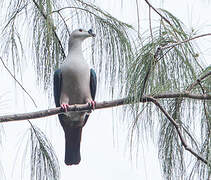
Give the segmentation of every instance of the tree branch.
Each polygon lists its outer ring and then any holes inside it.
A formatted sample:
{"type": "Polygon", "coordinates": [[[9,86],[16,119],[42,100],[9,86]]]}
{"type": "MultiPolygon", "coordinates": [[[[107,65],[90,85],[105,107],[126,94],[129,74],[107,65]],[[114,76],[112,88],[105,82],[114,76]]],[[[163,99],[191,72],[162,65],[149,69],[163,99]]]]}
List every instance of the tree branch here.
{"type": "Polygon", "coordinates": [[[139,7],[138,0],[136,0],[136,8],[137,20],[137,24],[138,28],[137,26],[138,31],[138,35],[140,35],[140,20],[139,7]]]}
{"type": "Polygon", "coordinates": [[[151,12],[151,7],[149,5],[149,12],[147,13],[149,13],[148,17],[149,15],[149,28],[151,36],[152,42],[153,43],[154,42],[153,38],[154,40],[153,36],[152,25],[151,12]]]}
{"type": "Polygon", "coordinates": [[[194,82],[187,88],[188,93],[190,91],[204,79],[211,75],[211,71],[208,72],[194,82]]]}
{"type": "Polygon", "coordinates": [[[211,33],[206,33],[208,34],[203,34],[190,38],[183,41],[178,42],[168,45],[167,45],[163,47],[161,47],[162,50],[175,47],[176,46],[181,44],[186,43],[195,39],[200,38],[206,36],[211,36],[211,33]]]}
{"type": "Polygon", "coordinates": [[[175,121],[161,105],[155,98],[151,97],[148,98],[164,113],[167,118],[172,124],[175,128],[177,132],[183,147],[198,159],[205,163],[206,164],[208,163],[207,160],[206,160],[198,154],[187,145],[187,143],[182,135],[182,132],[180,130],[179,124],[175,121]]]}
{"type": "Polygon", "coordinates": [[[145,1],[148,5],[151,9],[152,8],[162,19],[164,19],[171,27],[172,25],[169,20],[165,17],[154,7],[150,4],[148,0],[145,0],[145,1]]]}
{"type": "MultiPolygon", "coordinates": [[[[113,107],[130,104],[132,102],[138,103],[141,102],[152,102],[152,97],[156,99],[161,99],[178,98],[182,98],[180,97],[202,100],[211,100],[211,95],[207,94],[201,95],[186,93],[164,93],[166,94],[161,94],[153,95],[149,96],[145,95],[140,99],[136,101],[134,97],[129,97],[110,101],[106,101],[100,102],[96,104],[96,109],[100,109],[113,107]]],[[[55,108],[53,108],[45,110],[34,112],[19,114],[10,115],[0,116],[0,122],[7,122],[25,120],[32,119],[41,118],[54,115],[61,113],[63,113],[63,110],[59,107],[55,108]]],[[[85,111],[89,112],[90,111],[90,107],[86,104],[78,104],[76,105],[71,105],[68,109],[68,111],[75,111],[79,112],[85,111]]]]}

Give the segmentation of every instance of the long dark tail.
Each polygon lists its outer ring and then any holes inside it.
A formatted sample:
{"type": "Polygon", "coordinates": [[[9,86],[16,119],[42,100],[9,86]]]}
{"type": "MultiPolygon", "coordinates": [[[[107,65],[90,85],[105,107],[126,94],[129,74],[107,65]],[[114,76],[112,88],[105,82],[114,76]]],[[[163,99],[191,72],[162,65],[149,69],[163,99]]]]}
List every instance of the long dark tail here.
{"type": "Polygon", "coordinates": [[[65,164],[69,165],[78,164],[80,164],[79,163],[81,159],[80,152],[80,145],[81,139],[82,127],[72,127],[70,128],[67,129],[69,130],[65,130],[65,164]]]}

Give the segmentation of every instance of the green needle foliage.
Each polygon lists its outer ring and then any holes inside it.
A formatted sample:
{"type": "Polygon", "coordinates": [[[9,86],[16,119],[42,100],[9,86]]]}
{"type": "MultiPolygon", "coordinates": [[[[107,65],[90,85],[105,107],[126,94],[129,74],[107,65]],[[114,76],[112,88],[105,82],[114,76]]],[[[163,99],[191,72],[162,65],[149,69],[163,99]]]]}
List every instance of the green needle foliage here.
{"type": "Polygon", "coordinates": [[[92,63],[96,64],[98,60],[99,70],[105,69],[112,73],[116,73],[121,70],[116,68],[116,64],[124,64],[126,59],[132,54],[130,40],[126,31],[132,27],[120,21],[119,21],[106,12],[103,11],[91,4],[88,4],[82,1],[76,0],[59,2],[50,0],[45,0],[39,1],[33,0],[29,2],[21,1],[11,1],[8,9],[7,16],[9,17],[3,30],[4,38],[8,41],[7,46],[3,45],[6,52],[10,52],[8,46],[11,47],[13,54],[12,58],[14,62],[13,64],[14,70],[21,65],[16,65],[21,61],[20,54],[26,52],[22,47],[24,39],[19,35],[19,31],[23,31],[27,33],[27,43],[26,48],[28,49],[27,55],[33,53],[32,56],[35,66],[39,82],[42,82],[46,90],[50,87],[53,71],[62,63],[66,56],[68,41],[68,35],[73,29],[78,27],[87,28],[93,27],[97,34],[97,38],[95,40],[96,44],[92,48],[96,50],[93,56],[92,63]],[[17,48],[21,46],[21,50],[17,48]]]}
{"type": "MultiPolygon", "coordinates": [[[[67,53],[68,37],[70,32],[76,28],[81,27],[85,29],[93,27],[97,34],[97,36],[93,43],[92,49],[95,50],[92,54],[91,64],[95,66],[99,74],[107,75],[112,73],[109,78],[117,79],[124,70],[119,65],[125,68],[125,63],[128,58],[132,56],[132,46],[127,31],[132,30],[132,27],[116,19],[106,12],[91,4],[76,0],[69,1],[39,0],[23,1],[19,0],[17,1],[4,2],[4,7],[8,7],[6,14],[6,20],[1,30],[2,34],[1,39],[2,40],[0,53],[2,57],[8,61],[7,63],[12,66],[14,75],[21,72],[23,67],[32,62],[34,66],[37,75],[38,83],[42,85],[47,92],[51,95],[51,91],[52,78],[54,70],[58,68],[65,58],[67,53]]],[[[39,129],[32,125],[31,136],[31,179],[59,179],[59,168],[53,149],[44,133],[39,129]]]]}
{"type": "MultiPolygon", "coordinates": [[[[127,73],[127,79],[126,83],[125,94],[136,98],[132,98],[132,106],[129,107],[135,118],[131,119],[134,127],[141,130],[146,133],[150,133],[153,138],[157,130],[154,126],[159,126],[159,138],[158,142],[159,156],[160,159],[164,177],[167,179],[187,178],[188,171],[186,164],[187,158],[189,155],[185,153],[175,128],[169,120],[166,117],[161,115],[152,105],[135,104],[142,96],[144,94],[155,94],[167,92],[184,92],[191,83],[208,71],[198,57],[196,56],[197,52],[194,45],[190,42],[183,43],[170,47],[175,43],[182,42],[192,37],[185,30],[184,24],[170,13],[162,9],[163,14],[168,20],[170,24],[161,19],[159,27],[152,29],[153,34],[144,35],[145,39],[142,39],[142,45],[133,59],[132,58],[127,73]],[[155,123],[155,118],[160,120],[155,123]]],[[[210,156],[210,130],[210,116],[208,112],[209,106],[208,101],[200,102],[179,98],[173,100],[167,99],[160,101],[165,109],[176,121],[185,133],[185,139],[197,153],[202,155],[208,160],[210,156]],[[198,126],[202,128],[197,129],[201,135],[201,141],[196,141],[193,131],[193,128],[198,126]],[[198,120],[197,121],[201,119],[201,124],[196,122],[195,117],[197,116],[198,120]]],[[[207,179],[210,175],[210,165],[205,165],[197,161],[195,168],[200,169],[198,173],[202,179],[207,179]]],[[[209,93],[211,89],[209,83],[211,78],[208,78],[201,83],[204,88],[205,93],[209,93]]],[[[192,91],[201,93],[202,90],[199,85],[198,87],[192,91]]],[[[189,176],[192,177],[194,173],[192,171],[189,176]]]]}
{"type": "Polygon", "coordinates": [[[59,180],[60,173],[60,169],[57,157],[54,151],[52,146],[49,141],[46,137],[44,133],[38,128],[34,126],[30,129],[31,137],[31,141],[30,139],[31,148],[30,146],[31,152],[31,180],[37,180],[35,179],[43,180],[50,179],[55,180],[59,180]]]}

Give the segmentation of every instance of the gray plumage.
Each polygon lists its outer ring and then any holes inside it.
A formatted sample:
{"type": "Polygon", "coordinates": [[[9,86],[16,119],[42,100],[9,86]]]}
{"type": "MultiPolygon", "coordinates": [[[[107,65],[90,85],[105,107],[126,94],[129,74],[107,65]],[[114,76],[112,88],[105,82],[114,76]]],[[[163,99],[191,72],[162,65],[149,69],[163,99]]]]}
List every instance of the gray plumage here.
{"type": "MultiPolygon", "coordinates": [[[[77,29],[71,33],[69,40],[68,54],[64,64],[61,65],[61,69],[57,70],[54,75],[54,97],[56,106],[61,106],[65,112],[68,105],[74,104],[83,104],[87,103],[92,104],[95,97],[96,89],[96,75],[93,69],[90,68],[86,60],[84,59],[82,49],[82,43],[86,38],[95,36],[92,32],[92,30],[86,31],[81,29],[77,29]]],[[[80,145],[82,128],[85,124],[87,120],[89,115],[84,112],[67,112],[67,113],[59,115],[60,122],[64,130],[65,134],[66,143],[65,158],[65,162],[67,165],[78,164],[80,161],[80,145]]]]}

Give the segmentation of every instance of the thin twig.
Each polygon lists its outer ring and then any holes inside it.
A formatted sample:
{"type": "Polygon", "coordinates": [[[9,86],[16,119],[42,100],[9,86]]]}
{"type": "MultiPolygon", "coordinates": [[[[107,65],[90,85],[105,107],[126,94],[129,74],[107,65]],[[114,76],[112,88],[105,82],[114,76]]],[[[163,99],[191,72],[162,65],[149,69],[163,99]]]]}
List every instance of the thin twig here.
{"type": "Polygon", "coordinates": [[[148,5],[150,7],[163,19],[171,26],[172,26],[172,25],[169,20],[165,17],[155,8],[150,4],[148,0],[145,0],[145,1],[148,5]]]}
{"type": "MultiPolygon", "coordinates": [[[[206,100],[203,100],[203,104],[205,116],[207,121],[208,131],[209,131],[208,134],[210,134],[210,127],[209,120],[209,116],[206,106],[206,100]]],[[[203,94],[205,94],[205,91],[201,83],[201,80],[197,79],[199,85],[201,89],[203,94]]],[[[210,72],[211,74],[211,71],[210,72]]]]}
{"type": "Polygon", "coordinates": [[[179,125],[168,113],[155,98],[151,97],[148,98],[151,99],[151,100],[165,115],[168,119],[173,125],[175,128],[177,132],[183,147],[198,159],[205,163],[206,164],[208,163],[207,160],[206,160],[198,154],[187,145],[187,143],[182,135],[182,131],[181,133],[179,125]]]}
{"type": "MultiPolygon", "coordinates": [[[[158,60],[157,58],[157,62],[161,60],[167,53],[173,49],[174,48],[171,48],[169,49],[165,52],[164,53],[162,52],[163,53],[159,58],[158,60]]],[[[159,46],[157,49],[158,53],[159,52],[162,50],[159,46]],[[158,52],[158,50],[159,50],[159,51],[158,52]]]]}
{"type": "MultiPolygon", "coordinates": [[[[106,17],[107,17],[117,22],[121,22],[122,24],[122,22],[115,18],[110,15],[111,14],[106,13],[103,11],[99,9],[95,6],[93,6],[89,4],[79,0],[77,1],[79,2],[87,7],[89,7],[94,10],[100,13],[106,17]]],[[[64,7],[57,10],[53,11],[50,13],[48,15],[53,13],[67,9],[76,9],[84,11],[89,13],[90,14],[94,15],[94,16],[98,17],[97,14],[94,13],[86,8],[84,8],[73,6],[66,6],[68,7],[64,7]]]]}
{"type": "Polygon", "coordinates": [[[66,22],[65,21],[65,20],[61,13],[60,12],[59,10],[58,13],[62,20],[65,25],[67,31],[69,36],[70,36],[70,32],[66,22]]]}
{"type": "MultiPolygon", "coordinates": [[[[206,99],[207,100],[211,100],[211,95],[207,94],[208,95],[200,95],[185,93],[166,93],[164,94],[160,94],[147,96],[145,95],[141,98],[136,100],[135,97],[130,97],[109,101],[97,102],[96,104],[96,108],[94,109],[99,109],[115,107],[119,106],[124,105],[130,104],[131,102],[135,103],[144,102],[150,102],[152,101],[151,97],[155,98],[156,99],[161,99],[180,98],[178,97],[197,99],[202,100],[206,99]]],[[[19,114],[0,116],[0,122],[7,122],[23,120],[41,118],[54,115],[61,113],[63,113],[63,110],[59,107],[55,108],[53,108],[45,110],[43,110],[35,112],[19,114]]],[[[90,111],[90,107],[86,104],[78,104],[76,105],[71,105],[68,109],[68,111],[70,111],[85,112],[90,111]]]]}
{"type": "Polygon", "coordinates": [[[151,14],[151,7],[149,5],[149,27],[152,41],[153,43],[153,36],[152,27],[151,14]]]}
{"type": "Polygon", "coordinates": [[[29,97],[35,106],[36,108],[37,106],[33,98],[32,97],[23,86],[16,78],[9,69],[6,65],[1,57],[0,58],[0,59],[4,67],[11,76],[17,83],[22,89],[29,97]]]}
{"type": "Polygon", "coordinates": [[[186,43],[195,39],[200,38],[206,36],[211,36],[211,33],[206,33],[208,34],[204,34],[193,37],[189,39],[186,39],[186,40],[171,44],[172,45],[169,45],[158,47],[156,52],[158,52],[162,50],[168,49],[167,52],[158,59],[158,61],[163,58],[165,54],[175,47],[175,46],[180,45],[184,43],[186,43]]]}
{"type": "Polygon", "coordinates": [[[19,12],[20,13],[27,5],[28,7],[28,3],[26,3],[26,4],[21,7],[22,8],[17,9],[13,16],[9,19],[7,23],[4,27],[2,31],[3,33],[5,30],[11,22],[12,21],[15,19],[19,12]]]}
{"type": "Polygon", "coordinates": [[[204,79],[211,75],[211,71],[208,72],[201,77],[195,81],[189,86],[187,86],[189,87],[185,90],[189,92],[197,85],[204,79]]]}
{"type": "MultiPolygon", "coordinates": [[[[71,6],[66,6],[68,7],[64,7],[57,10],[55,10],[49,13],[48,15],[55,13],[57,13],[63,10],[68,9],[76,9],[84,11],[96,17],[99,17],[97,15],[89,10],[84,8],[71,6]]],[[[111,18],[112,17],[108,15],[103,12],[100,11],[100,14],[101,12],[104,16],[109,17],[111,18]]],[[[115,20],[117,20],[119,22],[116,18],[115,20]]]]}
{"type": "Polygon", "coordinates": [[[138,0],[136,0],[136,4],[137,18],[137,22],[138,30],[138,34],[140,34],[140,21],[139,8],[138,0]]]}
{"type": "Polygon", "coordinates": [[[106,13],[92,4],[92,5],[85,2],[86,1],[78,0],[78,2],[79,2],[84,5],[86,6],[84,7],[88,7],[95,10],[95,11],[99,12],[103,15],[112,19],[118,22],[121,22],[119,20],[111,16],[110,14],[106,13]]]}
{"type": "Polygon", "coordinates": [[[172,45],[168,45],[160,48],[162,49],[162,50],[174,47],[178,45],[180,45],[184,43],[186,43],[195,39],[207,36],[211,36],[211,33],[208,33],[200,35],[187,39],[186,40],[171,44],[172,45]]]}

